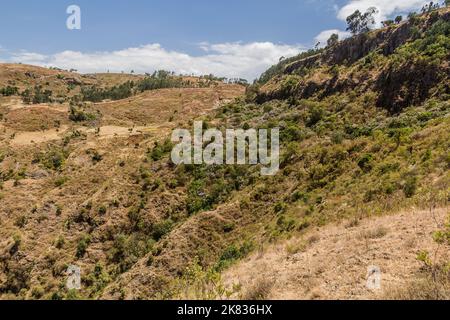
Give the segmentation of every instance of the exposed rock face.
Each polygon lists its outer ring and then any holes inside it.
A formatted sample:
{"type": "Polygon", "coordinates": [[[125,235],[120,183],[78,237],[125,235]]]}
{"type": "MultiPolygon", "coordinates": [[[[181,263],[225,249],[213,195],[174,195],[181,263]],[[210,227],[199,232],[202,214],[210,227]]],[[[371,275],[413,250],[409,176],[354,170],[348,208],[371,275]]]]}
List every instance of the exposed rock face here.
{"type": "MultiPolygon", "coordinates": [[[[314,66],[325,64],[329,65],[340,64],[351,64],[366,56],[371,52],[378,49],[385,55],[390,55],[399,47],[411,40],[413,34],[414,24],[407,21],[398,26],[382,29],[359,35],[343,40],[336,45],[328,49],[322,54],[315,55],[292,63],[285,68],[285,73],[290,74],[301,68],[310,68],[314,66]]],[[[450,12],[443,12],[440,18],[446,21],[450,21],[450,12]]],[[[435,23],[436,17],[430,17],[426,24],[435,23]]]]}
{"type": "MultiPolygon", "coordinates": [[[[443,83],[450,77],[450,69],[447,62],[440,65],[430,61],[413,61],[394,66],[390,62],[383,69],[372,72],[353,72],[340,76],[330,71],[333,66],[342,66],[350,68],[356,63],[374,51],[385,56],[389,56],[395,53],[397,49],[410,41],[414,41],[418,30],[427,30],[439,19],[450,22],[450,10],[440,12],[436,12],[419,21],[407,21],[401,24],[359,35],[346,39],[318,54],[291,63],[285,67],[283,75],[299,75],[306,74],[307,76],[297,77],[297,84],[278,87],[263,91],[258,95],[256,101],[261,103],[275,99],[284,99],[290,96],[294,96],[301,99],[306,99],[316,96],[321,98],[341,92],[355,90],[360,93],[370,90],[378,92],[377,106],[387,109],[392,113],[397,113],[406,107],[421,103],[433,93],[432,89],[443,83]],[[329,77],[323,77],[326,73],[329,77]]],[[[449,85],[441,86],[441,93],[450,93],[449,85]]],[[[272,80],[276,83],[283,77],[281,75],[272,80]]]]}
{"type": "Polygon", "coordinates": [[[390,55],[399,47],[405,43],[411,38],[412,25],[407,22],[395,28],[391,28],[373,32],[366,34],[362,34],[355,37],[344,40],[334,47],[326,51],[322,59],[324,63],[331,64],[350,64],[355,62],[367,55],[371,52],[378,49],[385,55],[390,55]]]}
{"type": "MultiPolygon", "coordinates": [[[[392,113],[398,113],[404,108],[413,105],[419,104],[426,100],[429,96],[430,91],[434,86],[450,76],[448,68],[442,69],[440,65],[431,64],[421,61],[413,63],[412,62],[402,66],[398,69],[391,68],[385,71],[380,75],[376,84],[376,88],[379,93],[377,104],[379,107],[386,108],[392,113]]],[[[449,92],[448,84],[445,91],[449,92]]]]}
{"type": "Polygon", "coordinates": [[[322,57],[321,53],[316,55],[312,56],[292,63],[286,66],[285,73],[287,74],[291,74],[300,69],[305,68],[312,68],[312,67],[320,65],[322,57]]]}
{"type": "Polygon", "coordinates": [[[284,74],[293,74],[298,70],[304,68],[310,68],[326,64],[328,65],[341,64],[351,64],[357,61],[376,49],[380,49],[384,55],[390,55],[400,46],[407,42],[411,37],[412,24],[406,22],[396,28],[391,28],[382,30],[378,30],[370,33],[358,35],[354,37],[343,40],[336,45],[326,50],[323,54],[319,54],[303,59],[294,62],[286,66],[284,74]]]}
{"type": "Polygon", "coordinates": [[[73,78],[65,78],[65,82],[70,85],[82,85],[83,83],[80,79],[76,77],[71,77],[73,78]]]}

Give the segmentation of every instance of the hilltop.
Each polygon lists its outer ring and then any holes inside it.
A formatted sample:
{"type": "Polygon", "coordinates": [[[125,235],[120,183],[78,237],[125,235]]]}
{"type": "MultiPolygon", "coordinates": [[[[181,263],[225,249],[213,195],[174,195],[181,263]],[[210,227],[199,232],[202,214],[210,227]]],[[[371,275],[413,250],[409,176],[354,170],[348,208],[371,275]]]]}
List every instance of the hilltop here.
{"type": "Polygon", "coordinates": [[[21,65],[0,65],[0,86],[18,87],[0,100],[0,172],[1,180],[0,201],[0,298],[74,299],[78,298],[105,299],[250,298],[397,298],[388,294],[418,280],[428,281],[423,288],[439,287],[439,298],[448,297],[448,281],[430,282],[427,276],[448,262],[448,243],[442,240],[437,245],[433,240],[433,231],[444,230],[450,195],[449,83],[450,13],[446,8],[389,27],[352,37],[325,48],[284,60],[270,69],[253,85],[228,84],[212,79],[185,78],[167,74],[141,76],[121,74],[88,75],[21,65]],[[262,177],[258,166],[239,166],[173,165],[169,158],[172,145],[168,138],[173,128],[190,128],[193,120],[202,120],[207,128],[281,128],[281,171],[276,176],[262,177]],[[389,286],[374,295],[364,287],[367,266],[377,263],[387,277],[389,286]],[[71,263],[82,267],[83,291],[69,291],[65,288],[66,270],[71,263]],[[432,260],[423,252],[435,250],[436,245],[442,253],[432,260]],[[395,261],[404,262],[407,275],[403,278],[395,261]],[[333,272],[349,268],[353,268],[346,278],[333,272]],[[280,276],[267,275],[267,281],[261,281],[261,274],[269,271],[280,276]],[[32,87],[31,98],[22,93],[32,87]],[[274,263],[268,270],[261,261],[274,263]]]}

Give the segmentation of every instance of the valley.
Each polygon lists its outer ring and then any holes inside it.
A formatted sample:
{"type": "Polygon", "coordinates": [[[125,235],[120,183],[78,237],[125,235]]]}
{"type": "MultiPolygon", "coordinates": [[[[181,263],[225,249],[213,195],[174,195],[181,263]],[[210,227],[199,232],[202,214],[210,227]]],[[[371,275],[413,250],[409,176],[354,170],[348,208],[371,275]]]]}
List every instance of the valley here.
{"type": "Polygon", "coordinates": [[[0,96],[0,299],[104,299],[108,300],[173,299],[448,299],[450,294],[449,267],[450,133],[450,9],[444,8],[396,23],[281,60],[252,84],[227,82],[212,76],[192,77],[161,71],[145,75],[120,73],[92,74],[20,64],[0,64],[0,88],[6,88],[0,96]],[[170,138],[174,129],[192,129],[196,121],[202,122],[202,130],[217,128],[222,133],[229,129],[280,129],[280,169],[275,175],[261,176],[261,165],[174,164],[170,156],[174,144],[170,138]],[[72,265],[80,266],[82,290],[70,290],[66,288],[67,268],[72,265]],[[381,287],[375,291],[367,287],[370,266],[381,272],[381,287]]]}

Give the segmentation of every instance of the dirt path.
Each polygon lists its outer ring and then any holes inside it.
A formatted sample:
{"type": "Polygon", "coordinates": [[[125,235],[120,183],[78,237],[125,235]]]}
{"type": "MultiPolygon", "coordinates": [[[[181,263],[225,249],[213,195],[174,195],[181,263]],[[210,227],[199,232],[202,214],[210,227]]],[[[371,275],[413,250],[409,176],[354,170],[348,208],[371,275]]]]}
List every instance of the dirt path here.
{"type": "MultiPolygon", "coordinates": [[[[88,139],[94,141],[98,139],[110,139],[116,137],[128,137],[133,135],[148,134],[159,136],[165,136],[169,131],[168,127],[161,126],[136,126],[131,128],[118,126],[104,126],[97,129],[93,128],[89,129],[84,128],[74,128],[77,130],[89,134],[88,139]]],[[[11,140],[11,146],[23,146],[53,141],[58,140],[63,138],[69,128],[68,126],[61,126],[61,128],[42,131],[17,132],[11,140]]]]}
{"type": "Polygon", "coordinates": [[[127,127],[108,125],[110,126],[104,126],[97,129],[90,129],[85,131],[88,133],[96,133],[98,129],[97,135],[100,137],[104,137],[109,138],[116,136],[121,136],[119,137],[148,133],[154,133],[158,132],[158,127],[148,126],[147,127],[141,126],[127,127]]]}
{"type": "Polygon", "coordinates": [[[413,279],[421,265],[416,259],[419,250],[435,250],[437,246],[432,239],[432,234],[442,225],[449,210],[448,208],[433,211],[411,211],[389,216],[367,219],[352,227],[348,225],[329,226],[310,234],[303,239],[295,239],[269,248],[263,253],[255,254],[224,273],[224,280],[227,285],[238,283],[242,284],[241,294],[253,289],[257,284],[265,283],[270,289],[269,299],[371,299],[382,298],[387,289],[404,285],[408,280],[413,279]],[[368,266],[377,266],[381,271],[381,289],[370,291],[367,287],[368,266]]]}
{"type": "Polygon", "coordinates": [[[2,106],[7,108],[11,111],[23,109],[35,109],[50,110],[57,111],[63,113],[67,113],[69,109],[65,106],[57,104],[44,104],[46,103],[38,104],[33,104],[31,105],[23,103],[22,99],[13,97],[15,98],[11,98],[8,102],[2,103],[2,106]]]}
{"type": "Polygon", "coordinates": [[[23,146],[57,140],[61,139],[64,133],[68,128],[67,126],[63,126],[58,129],[52,129],[43,131],[29,132],[24,132],[16,133],[11,141],[12,146],[23,146]]]}

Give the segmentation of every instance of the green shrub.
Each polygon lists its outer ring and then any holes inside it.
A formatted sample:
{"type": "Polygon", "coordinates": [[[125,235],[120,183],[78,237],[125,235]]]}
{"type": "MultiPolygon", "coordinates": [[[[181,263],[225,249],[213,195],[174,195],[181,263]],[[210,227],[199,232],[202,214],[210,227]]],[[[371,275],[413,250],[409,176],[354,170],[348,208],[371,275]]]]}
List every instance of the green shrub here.
{"type": "Polygon", "coordinates": [[[344,134],[340,131],[334,131],[331,136],[331,139],[332,143],[337,144],[341,144],[343,142],[344,138],[344,134]]]}
{"type": "Polygon", "coordinates": [[[122,273],[130,269],[139,259],[143,257],[147,254],[153,249],[154,241],[153,239],[150,239],[146,236],[142,234],[134,234],[130,236],[124,234],[120,234],[115,237],[113,246],[109,253],[109,260],[114,263],[117,264],[119,273],[122,273]]]}
{"type": "Polygon", "coordinates": [[[306,202],[308,198],[306,194],[298,190],[296,190],[291,196],[291,200],[292,202],[296,202],[302,200],[306,202]]]}
{"type": "Polygon", "coordinates": [[[92,121],[96,119],[96,117],[95,115],[84,111],[84,110],[71,106],[69,112],[69,120],[73,121],[74,122],[79,122],[92,121]]]}
{"type": "Polygon", "coordinates": [[[300,141],[304,139],[305,135],[302,130],[298,126],[294,124],[291,124],[282,130],[281,129],[280,138],[283,143],[285,143],[295,141],[300,141]]]}
{"type": "Polygon", "coordinates": [[[321,106],[316,105],[312,105],[314,106],[311,106],[308,112],[308,117],[306,122],[306,126],[308,127],[312,127],[316,125],[317,123],[321,121],[324,116],[325,113],[321,106]]]}
{"type": "Polygon", "coordinates": [[[103,156],[97,151],[94,151],[92,155],[92,160],[94,164],[95,164],[102,161],[103,160],[103,156]]]}
{"type": "Polygon", "coordinates": [[[194,214],[203,210],[207,210],[211,207],[207,199],[207,196],[204,190],[205,188],[204,182],[200,180],[195,180],[188,186],[188,197],[186,203],[187,210],[190,215],[194,214]]]}
{"type": "Polygon", "coordinates": [[[45,153],[41,153],[36,155],[33,161],[33,163],[40,163],[46,168],[50,170],[60,170],[62,167],[64,163],[67,156],[65,150],[53,149],[51,150],[50,150],[45,153]]]}
{"type": "Polygon", "coordinates": [[[293,220],[295,219],[284,216],[280,216],[277,220],[277,229],[282,232],[289,232],[295,229],[296,225],[296,220],[293,220]]]}
{"type": "Polygon", "coordinates": [[[172,229],[174,224],[172,220],[171,219],[167,219],[167,220],[161,222],[154,225],[153,227],[153,231],[152,236],[155,241],[158,241],[163,237],[169,233],[172,229]]]}
{"type": "Polygon", "coordinates": [[[64,176],[60,177],[58,177],[55,181],[55,183],[54,183],[56,187],[60,187],[64,185],[69,179],[68,177],[64,176]]]}
{"type": "Polygon", "coordinates": [[[83,279],[84,284],[89,288],[90,294],[91,297],[95,297],[98,293],[101,293],[103,289],[107,286],[111,279],[109,275],[105,270],[103,266],[99,263],[98,262],[95,266],[93,271],[87,276],[83,279]]]}
{"type": "Polygon", "coordinates": [[[171,141],[167,139],[168,140],[165,140],[163,144],[158,143],[160,142],[155,142],[155,144],[153,148],[149,153],[150,158],[154,161],[157,161],[162,159],[166,154],[170,153],[173,147],[173,145],[171,141]]]}
{"type": "Polygon", "coordinates": [[[19,228],[24,228],[28,221],[27,217],[24,215],[20,215],[22,216],[17,217],[14,224],[16,226],[19,228]]]}
{"type": "Polygon", "coordinates": [[[84,256],[89,245],[90,245],[91,239],[89,235],[83,235],[79,240],[77,245],[76,256],[77,258],[81,258],[84,257],[84,256]]]}
{"type": "Polygon", "coordinates": [[[233,263],[238,260],[243,258],[249,254],[253,248],[253,244],[250,242],[245,241],[240,247],[239,247],[235,245],[231,245],[224,250],[220,257],[218,262],[215,267],[215,270],[220,271],[224,270],[225,269],[233,263]]]}
{"type": "Polygon", "coordinates": [[[127,215],[131,225],[131,227],[134,231],[138,231],[142,230],[144,226],[143,223],[143,218],[141,212],[141,208],[139,207],[132,207],[128,212],[128,214],[127,215]]]}
{"type": "Polygon", "coordinates": [[[403,187],[403,191],[406,197],[409,198],[413,197],[415,195],[417,188],[417,178],[415,175],[411,175],[407,177],[405,183],[403,187]]]}
{"type": "Polygon", "coordinates": [[[276,214],[277,213],[281,213],[285,211],[287,206],[284,202],[280,201],[281,202],[277,202],[274,208],[276,214]]]}
{"type": "Polygon", "coordinates": [[[65,243],[65,238],[62,236],[60,236],[55,240],[54,245],[57,249],[62,249],[64,247],[65,243]]]}
{"type": "Polygon", "coordinates": [[[60,205],[56,205],[56,215],[59,216],[62,214],[62,209],[60,205]]]}
{"type": "Polygon", "coordinates": [[[367,173],[368,172],[372,170],[373,166],[373,155],[371,154],[364,154],[358,161],[358,165],[360,168],[362,170],[367,173]]]}
{"type": "Polygon", "coordinates": [[[3,88],[0,89],[0,94],[4,96],[9,96],[18,95],[19,93],[19,89],[17,87],[13,87],[8,85],[7,87],[3,88]]]}
{"type": "Polygon", "coordinates": [[[107,210],[107,208],[103,205],[99,207],[98,210],[98,214],[102,215],[106,214],[107,210]]]}

